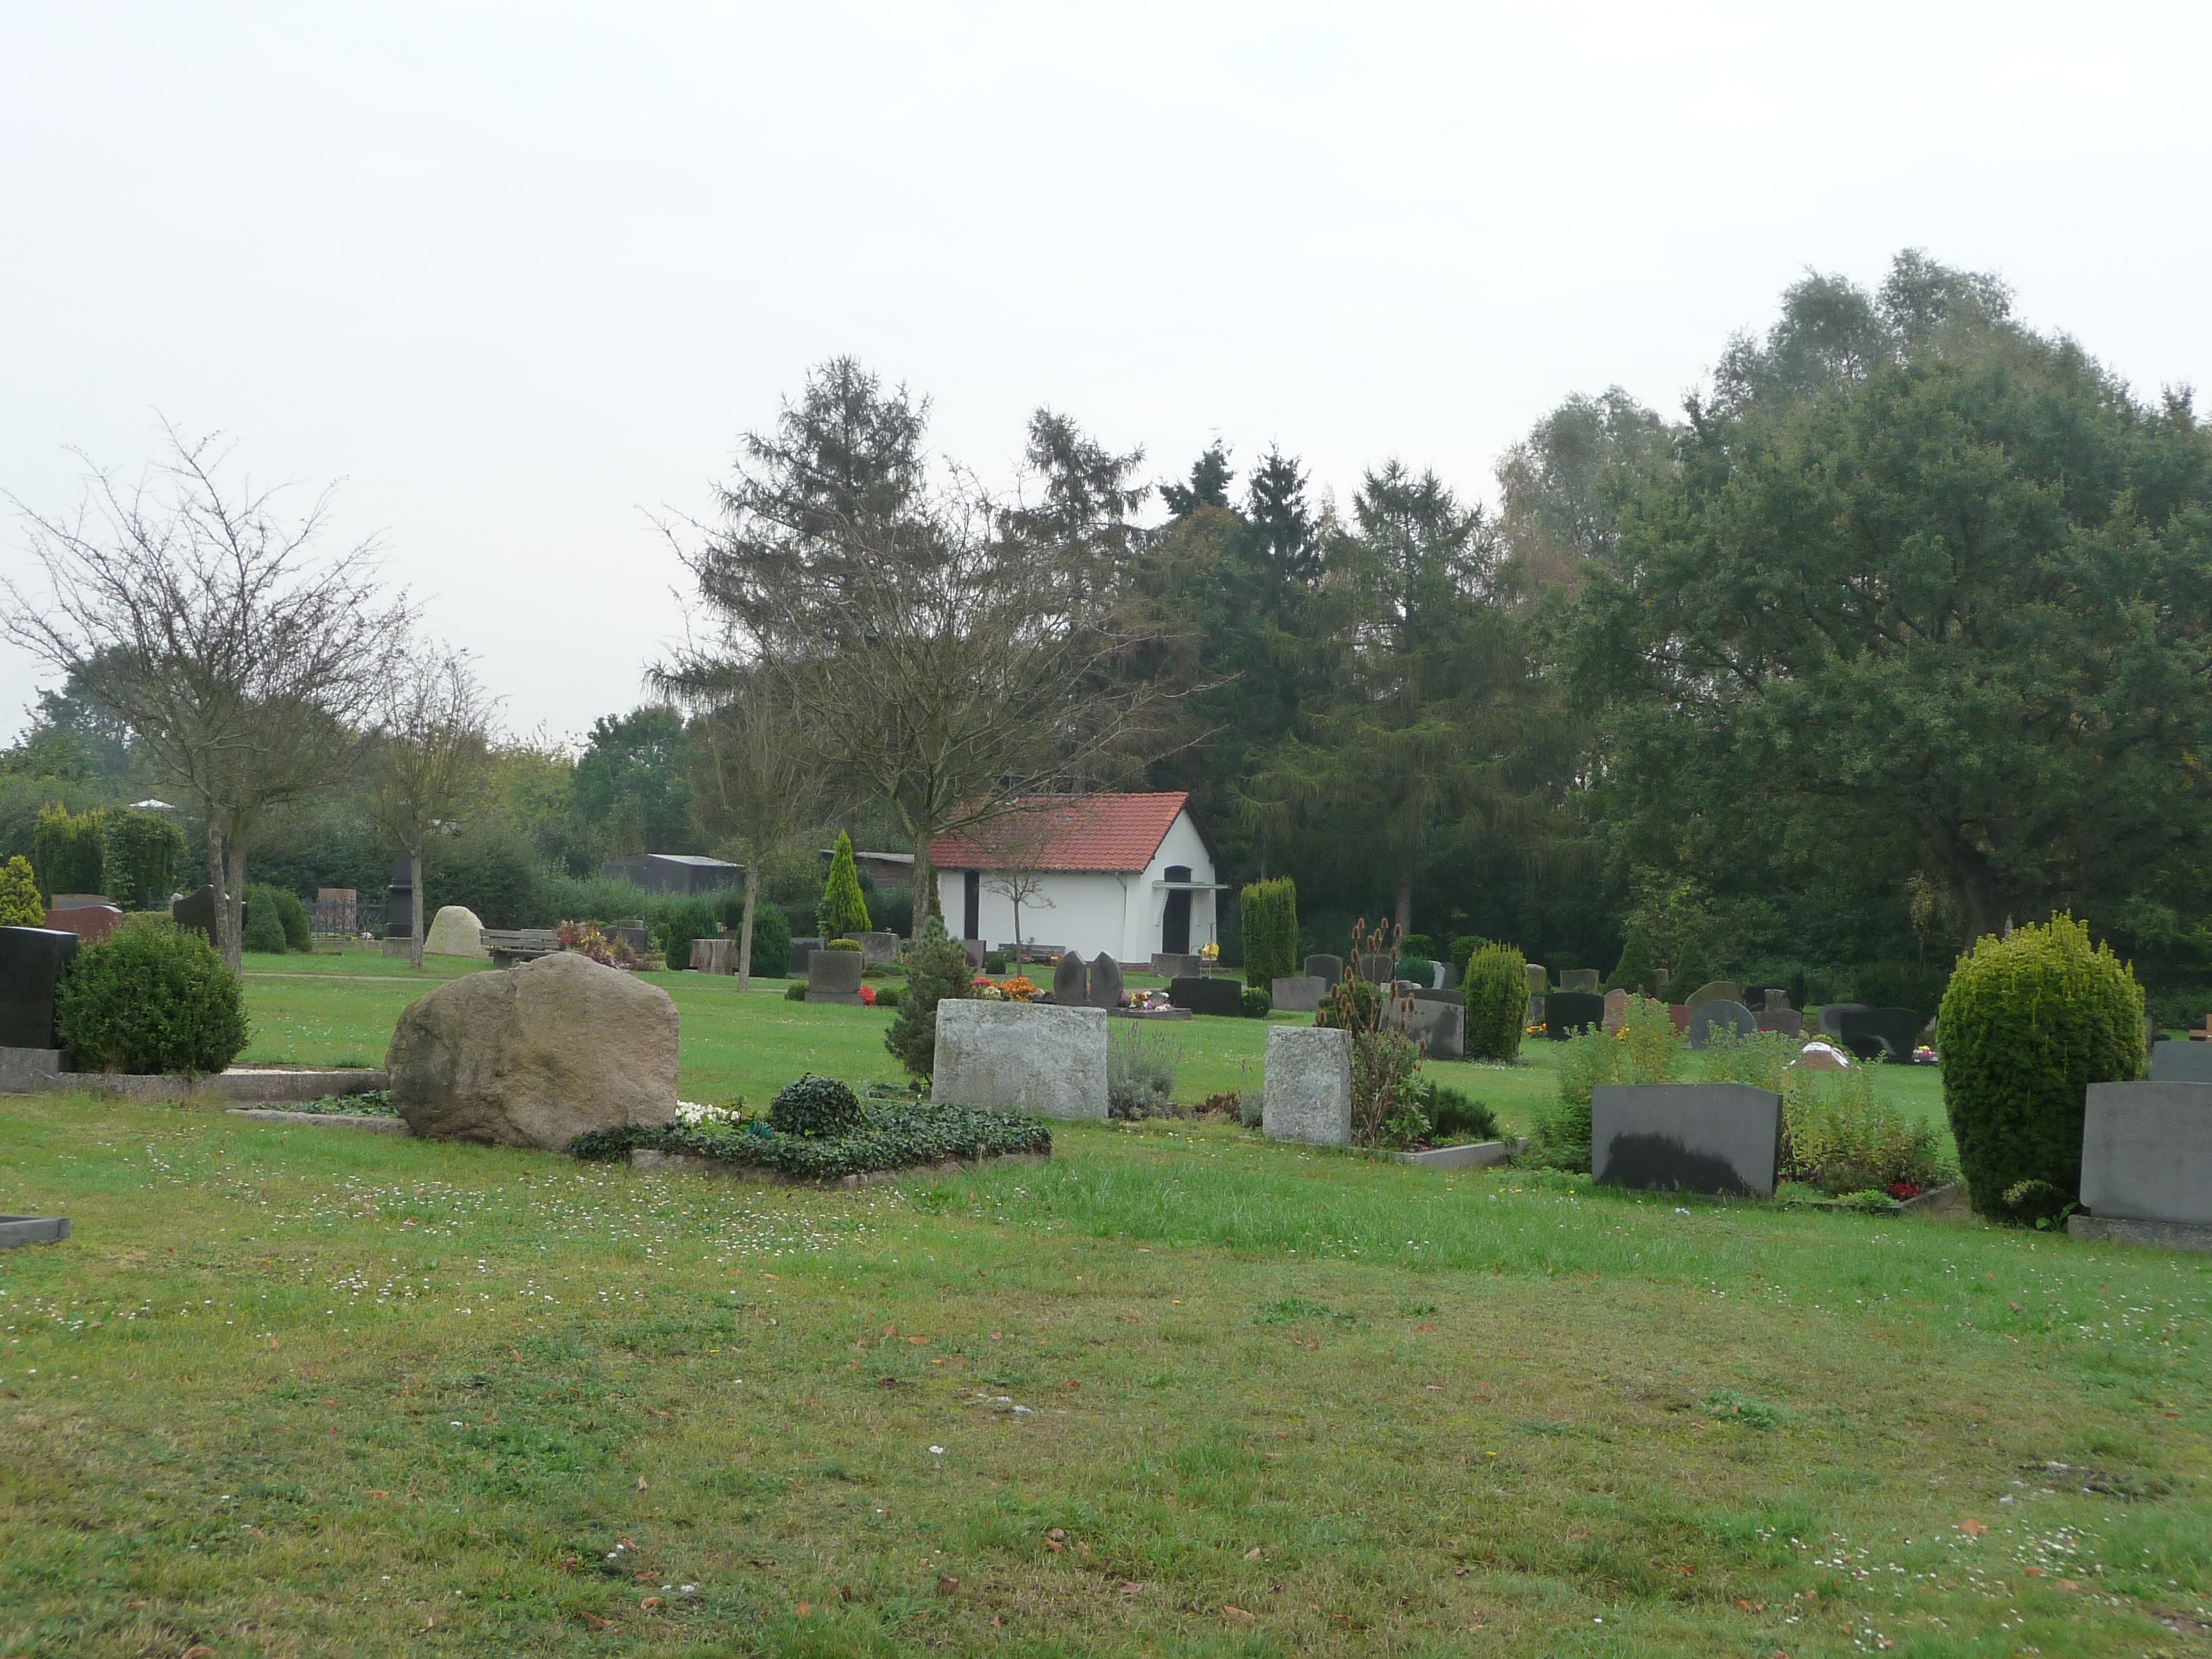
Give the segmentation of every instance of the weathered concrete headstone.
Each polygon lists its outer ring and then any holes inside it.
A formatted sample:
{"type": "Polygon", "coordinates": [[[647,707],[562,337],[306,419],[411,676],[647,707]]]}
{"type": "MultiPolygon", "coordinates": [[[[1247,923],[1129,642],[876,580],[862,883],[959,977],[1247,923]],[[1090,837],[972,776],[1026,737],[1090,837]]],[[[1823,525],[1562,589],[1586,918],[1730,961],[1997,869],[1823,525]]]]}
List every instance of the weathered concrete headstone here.
{"type": "Polygon", "coordinates": [[[1926,1022],[1924,1017],[1911,1009],[1877,1008],[1850,1011],[1840,1017],[1837,1036],[1861,1060],[1883,1058],[1893,1064],[1909,1064],[1926,1022]]]}
{"type": "Polygon", "coordinates": [[[1710,981],[1692,991],[1686,1000],[1686,1005],[1693,1010],[1707,1002],[1723,1000],[1741,1006],[1743,996],[1741,986],[1731,981],[1710,981]]]}
{"type": "Polygon", "coordinates": [[[1074,951],[1062,953],[1054,969],[1051,993],[1054,1003],[1066,1006],[1085,1006],[1088,1001],[1088,970],[1084,960],[1074,951]]]}
{"type": "Polygon", "coordinates": [[[1395,982],[1395,957],[1389,952],[1370,952],[1359,954],[1356,959],[1357,972],[1361,979],[1370,983],[1379,985],[1388,985],[1395,982]]]}
{"type": "Polygon", "coordinates": [[[1306,957],[1304,965],[1304,976],[1322,978],[1328,985],[1334,985],[1344,977],[1344,963],[1341,957],[1327,954],[1316,954],[1306,957]]]}
{"type": "Polygon", "coordinates": [[[984,969],[988,954],[988,943],[981,939],[963,939],[962,945],[970,969],[980,972],[984,969]]]}
{"type": "Polygon", "coordinates": [[[821,937],[807,937],[794,939],[792,944],[790,971],[792,976],[804,981],[807,976],[807,963],[813,954],[824,949],[826,941],[821,937]]]}
{"type": "Polygon", "coordinates": [[[2212,1042],[2162,1041],[2156,1042],[2151,1051],[2150,1080],[2154,1082],[2184,1082],[2212,1084],[2212,1042]]]}
{"type": "Polygon", "coordinates": [[[213,885],[208,884],[173,902],[171,908],[172,918],[179,928],[200,932],[213,943],[216,938],[216,899],[213,885]]]}
{"type": "Polygon", "coordinates": [[[0,1048],[51,1051],[59,1048],[55,1029],[56,989],[58,980],[80,948],[80,937],[69,930],[0,927],[0,1048]]]}
{"type": "Polygon", "coordinates": [[[1602,975],[1595,969],[1562,969],[1559,977],[1559,988],[1565,991],[1597,994],[1601,994],[1602,975]]]}
{"type": "Polygon", "coordinates": [[[1787,988],[1773,986],[1751,986],[1746,988],[1741,1000],[1755,1012],[1778,1011],[1790,1008],[1787,988]]]}
{"type": "Polygon", "coordinates": [[[1686,1032],[1688,1028],[1692,1011],[1687,1004],[1668,1004],[1668,1010],[1670,1018],[1677,1032],[1686,1032]]]}
{"type": "Polygon", "coordinates": [[[1108,1118],[1107,1014],[1103,1009],[960,999],[938,1004],[933,1100],[978,1109],[1019,1110],[1059,1119],[1104,1119],[1108,1118]]]}
{"type": "Polygon", "coordinates": [[[1598,1183],[1634,1188],[1771,1198],[1775,1188],[1782,1123],[1780,1095],[1740,1084],[1602,1085],[1592,1091],[1592,1174],[1598,1183]]]}
{"type": "Polygon", "coordinates": [[[1524,1010],[1523,1030],[1545,1025],[1547,1019],[1547,998],[1543,996],[1533,996],[1528,999],[1524,1010]]]}
{"type": "Polygon", "coordinates": [[[1542,998],[1549,988],[1547,969],[1543,964],[1530,963],[1525,965],[1529,995],[1533,998],[1542,998]]]}
{"type": "Polygon", "coordinates": [[[2090,1084],[2086,1091],[2080,1201],[2094,1218],[2212,1229],[2212,1082],[2151,1081],[2090,1084]]]}
{"type": "Polygon", "coordinates": [[[1170,982],[1168,994],[1170,1006],[1188,1009],[1194,1015],[1238,1017],[1243,1013],[1243,982],[1224,977],[1178,978],[1170,982]]]}
{"type": "Polygon", "coordinates": [[[1204,957],[1192,953],[1154,953],[1152,958],[1152,970],[1156,975],[1168,979],[1200,977],[1204,975],[1206,965],[1204,957]]]}
{"type": "Polygon", "coordinates": [[[734,975],[737,970],[737,939],[725,935],[718,937],[696,937],[690,942],[690,965],[693,970],[712,975],[734,975]]]}
{"type": "Polygon", "coordinates": [[[1328,988],[1327,982],[1316,975],[1274,978],[1271,982],[1271,1003],[1274,1011],[1290,1012],[1314,1012],[1319,1010],[1322,998],[1328,988]]]}
{"type": "Polygon", "coordinates": [[[87,947],[104,941],[118,924],[124,914],[119,908],[103,901],[94,904],[60,905],[58,902],[46,913],[45,926],[47,930],[74,933],[87,947]]]}
{"type": "Polygon", "coordinates": [[[1544,999],[1546,1036],[1561,1041],[1580,1030],[1602,1027],[1605,1013],[1604,998],[1593,993],[1562,991],[1552,993],[1544,999]]]}
{"type": "Polygon", "coordinates": [[[1790,1009],[1770,1010],[1757,1015],[1757,1028],[1760,1032],[1779,1031],[1792,1037],[1802,1038],[1804,1034],[1804,1024],[1802,1013],[1790,1009]]]}
{"type": "Polygon", "coordinates": [[[1340,1029],[1290,1025],[1270,1025],[1264,1051],[1262,1133],[1270,1139],[1322,1146],[1346,1146],[1351,1141],[1352,1104],[1350,1036],[1340,1029]]]}
{"type": "Polygon", "coordinates": [[[1091,1006],[1110,1010],[1120,1007],[1125,988],[1122,972],[1119,963],[1109,953],[1101,951],[1089,966],[1086,1002],[1091,1006]]]}
{"type": "Polygon", "coordinates": [[[1604,994],[1602,1028],[1607,1034],[1617,1032],[1625,1023],[1630,994],[1626,989],[1617,988],[1604,994]]]}
{"type": "Polygon", "coordinates": [[[1407,1006],[1401,1006],[1390,1019],[1410,1038],[1423,1044],[1425,1058],[1441,1060],[1465,1060],[1465,1011],[1463,1002],[1417,995],[1407,1006]]]}
{"type": "Polygon", "coordinates": [[[424,954],[488,960],[489,953],[483,939],[483,924],[471,910],[461,906],[448,905],[440,908],[425,935],[424,954]]]}
{"type": "Polygon", "coordinates": [[[1869,1012],[1870,1006],[1861,1003],[1844,1002],[1825,1005],[1819,1012],[1819,1030],[1830,1037],[1839,1037],[1841,1034],[1841,1020],[1845,1014],[1869,1012]]]}
{"type": "Polygon", "coordinates": [[[811,953],[807,960],[807,982],[806,1002],[855,1006],[860,1003],[860,991],[865,963],[860,951],[823,949],[811,953]]]}
{"type": "Polygon", "coordinates": [[[870,965],[890,964],[897,962],[901,940],[897,933],[887,931],[865,931],[851,935],[861,945],[864,963],[870,965]]]}
{"type": "Polygon", "coordinates": [[[416,1136],[560,1150],[580,1133],[674,1121],[679,1024],[674,1001],[664,989],[573,952],[559,952],[507,969],[468,974],[440,988],[403,1009],[386,1060],[395,1103],[416,1136]]]}
{"type": "Polygon", "coordinates": [[[1722,998],[1693,1005],[1687,1027],[1689,1047],[1700,1051],[1708,1046],[1716,1030],[1729,1030],[1739,1036],[1754,1036],[1759,1029],[1758,1018],[1741,1003],[1722,998]]]}

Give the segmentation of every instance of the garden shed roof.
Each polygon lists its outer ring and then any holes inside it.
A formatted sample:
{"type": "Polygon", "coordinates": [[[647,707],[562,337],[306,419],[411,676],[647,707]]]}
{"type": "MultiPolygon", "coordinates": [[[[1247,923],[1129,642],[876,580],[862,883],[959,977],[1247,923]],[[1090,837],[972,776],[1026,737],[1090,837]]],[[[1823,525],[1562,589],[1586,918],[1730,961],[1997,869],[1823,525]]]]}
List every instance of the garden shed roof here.
{"type": "Polygon", "coordinates": [[[960,832],[938,838],[932,846],[932,863],[939,869],[1018,869],[1140,872],[1146,868],[1188,800],[1188,792],[1041,795],[1019,797],[1012,811],[960,832]]]}

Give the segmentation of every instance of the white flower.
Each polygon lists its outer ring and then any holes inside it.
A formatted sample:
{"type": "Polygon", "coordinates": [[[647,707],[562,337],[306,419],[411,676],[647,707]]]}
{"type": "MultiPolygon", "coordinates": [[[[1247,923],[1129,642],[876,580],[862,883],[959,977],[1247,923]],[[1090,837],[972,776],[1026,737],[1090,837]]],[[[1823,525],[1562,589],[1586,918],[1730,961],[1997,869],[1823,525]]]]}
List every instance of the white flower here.
{"type": "Polygon", "coordinates": [[[711,1104],[678,1101],[676,1114],[678,1122],[688,1126],[726,1124],[737,1121],[737,1115],[732,1109],[711,1104]]]}
{"type": "Polygon", "coordinates": [[[945,1448],[940,1445],[933,1444],[928,1449],[930,1455],[942,1456],[945,1453],[945,1448]]]}

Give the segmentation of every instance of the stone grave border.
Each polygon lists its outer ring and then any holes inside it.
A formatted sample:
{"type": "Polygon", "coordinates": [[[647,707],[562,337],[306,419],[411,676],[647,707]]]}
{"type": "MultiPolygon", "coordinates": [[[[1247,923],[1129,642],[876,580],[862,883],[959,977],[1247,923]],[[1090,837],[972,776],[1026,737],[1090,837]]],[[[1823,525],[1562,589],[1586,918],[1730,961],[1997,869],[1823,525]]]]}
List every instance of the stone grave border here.
{"type": "Polygon", "coordinates": [[[691,1154],[634,1148],[630,1154],[630,1165],[637,1170],[697,1174],[760,1184],[847,1190],[895,1182],[909,1177],[958,1175],[1006,1165],[1042,1165],[1050,1161],[1050,1154],[1029,1152],[1006,1153],[978,1159],[949,1158],[834,1177],[812,1178],[769,1168],[691,1154]]]}
{"type": "Polygon", "coordinates": [[[0,1249],[66,1241],[70,1236],[70,1222],[68,1217],[40,1217],[0,1213],[0,1249]]]}

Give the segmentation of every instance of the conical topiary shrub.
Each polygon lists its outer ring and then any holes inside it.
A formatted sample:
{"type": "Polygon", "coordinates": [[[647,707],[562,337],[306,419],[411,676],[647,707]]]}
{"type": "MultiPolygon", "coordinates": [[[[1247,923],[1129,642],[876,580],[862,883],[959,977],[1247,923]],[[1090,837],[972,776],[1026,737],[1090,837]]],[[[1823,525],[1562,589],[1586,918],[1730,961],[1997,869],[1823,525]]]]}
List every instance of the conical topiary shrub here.
{"type": "Polygon", "coordinates": [[[870,929],[871,921],[865,898],[860,888],[849,833],[840,831],[819,905],[817,921],[823,938],[848,937],[870,929]]]}

